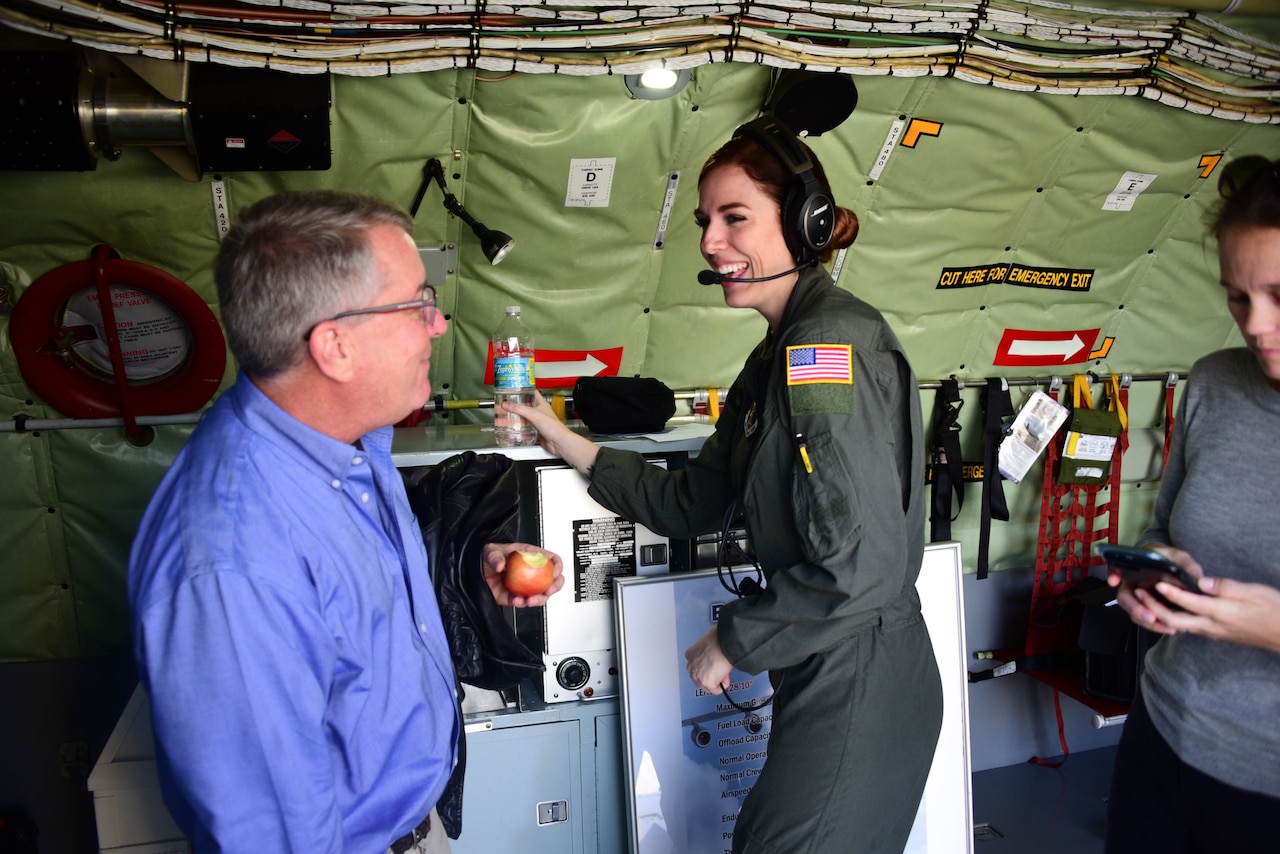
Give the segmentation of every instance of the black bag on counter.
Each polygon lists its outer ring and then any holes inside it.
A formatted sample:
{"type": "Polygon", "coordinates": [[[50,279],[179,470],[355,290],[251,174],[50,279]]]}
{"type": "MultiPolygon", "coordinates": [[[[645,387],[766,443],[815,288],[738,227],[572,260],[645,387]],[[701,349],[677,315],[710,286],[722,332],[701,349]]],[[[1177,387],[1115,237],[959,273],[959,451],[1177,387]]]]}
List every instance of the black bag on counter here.
{"type": "Polygon", "coordinates": [[[658,379],[639,377],[580,377],[574,386],[573,401],[578,416],[593,433],[647,433],[661,431],[675,412],[674,392],[658,379]]]}

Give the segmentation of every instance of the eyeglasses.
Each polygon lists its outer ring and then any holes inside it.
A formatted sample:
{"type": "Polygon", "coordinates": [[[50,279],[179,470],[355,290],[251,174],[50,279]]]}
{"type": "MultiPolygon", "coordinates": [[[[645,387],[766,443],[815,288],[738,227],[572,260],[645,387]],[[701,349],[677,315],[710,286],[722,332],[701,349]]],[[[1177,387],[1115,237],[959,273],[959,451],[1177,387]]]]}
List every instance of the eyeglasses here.
{"type": "Polygon", "coordinates": [[[316,327],[321,323],[339,320],[348,317],[370,314],[381,314],[418,309],[422,311],[425,324],[429,327],[433,325],[436,317],[436,293],[433,287],[425,286],[423,299],[381,306],[377,306],[346,311],[325,319],[312,326],[303,336],[303,340],[307,341],[316,327]]]}
{"type": "Polygon", "coordinates": [[[1249,155],[1232,161],[1224,167],[1218,183],[1218,191],[1221,197],[1228,200],[1241,196],[1251,188],[1255,181],[1268,179],[1275,180],[1280,179],[1280,161],[1272,161],[1261,155],[1249,155]]]}

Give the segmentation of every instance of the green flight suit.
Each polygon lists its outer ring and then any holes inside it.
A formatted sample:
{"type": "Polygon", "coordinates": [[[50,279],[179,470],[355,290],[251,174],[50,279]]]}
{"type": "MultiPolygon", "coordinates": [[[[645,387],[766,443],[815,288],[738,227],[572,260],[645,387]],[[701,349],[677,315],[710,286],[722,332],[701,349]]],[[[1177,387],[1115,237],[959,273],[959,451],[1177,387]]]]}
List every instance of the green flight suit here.
{"type": "Polygon", "coordinates": [[[753,674],[768,670],[776,691],[767,760],[742,809],[734,830],[734,854],[826,852],[900,852],[907,841],[934,754],[942,717],[941,681],[914,585],[921,566],[926,526],[925,445],[916,379],[894,333],[877,310],[835,285],[823,269],[802,272],[781,323],[755,348],[732,387],[715,432],[683,470],[666,471],[632,452],[602,448],[591,475],[590,494],[603,505],[664,535],[682,538],[720,529],[725,511],[736,498],[767,584],[763,592],[738,599],[722,608],[717,629],[723,651],[735,667],[753,674]],[[830,361],[812,374],[815,352],[830,361]],[[851,367],[851,382],[828,377],[851,367]]]}

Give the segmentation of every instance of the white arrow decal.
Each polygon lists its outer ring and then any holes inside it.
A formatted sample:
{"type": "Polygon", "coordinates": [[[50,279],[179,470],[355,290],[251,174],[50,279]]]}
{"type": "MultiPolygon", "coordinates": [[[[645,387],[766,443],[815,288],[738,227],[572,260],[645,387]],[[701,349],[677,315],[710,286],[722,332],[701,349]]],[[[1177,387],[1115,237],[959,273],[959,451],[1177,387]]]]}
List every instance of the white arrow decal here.
{"type": "Polygon", "coordinates": [[[1070,356],[1078,352],[1085,343],[1074,333],[1070,341],[1059,340],[1038,340],[1016,339],[1010,343],[1008,351],[1010,356],[1025,357],[1036,357],[1055,356],[1060,358],[1064,361],[1070,356]]]}
{"type": "Polygon", "coordinates": [[[589,353],[585,359],[576,361],[550,362],[535,361],[535,378],[540,379],[576,376],[594,376],[607,365],[589,353]]]}

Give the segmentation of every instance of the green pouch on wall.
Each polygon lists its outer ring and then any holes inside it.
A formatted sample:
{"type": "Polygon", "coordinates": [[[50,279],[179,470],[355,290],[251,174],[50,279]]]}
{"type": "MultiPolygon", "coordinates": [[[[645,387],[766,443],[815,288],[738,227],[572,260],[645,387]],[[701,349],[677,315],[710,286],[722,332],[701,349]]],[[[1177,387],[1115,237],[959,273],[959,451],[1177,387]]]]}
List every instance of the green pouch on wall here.
{"type": "Polygon", "coordinates": [[[1106,483],[1109,477],[1115,450],[1123,429],[1121,413],[1115,410],[1092,409],[1092,396],[1086,376],[1076,375],[1073,390],[1074,407],[1063,447],[1057,479],[1060,484],[1094,485],[1106,483]]]}

